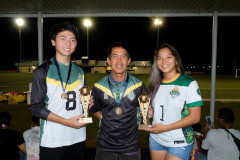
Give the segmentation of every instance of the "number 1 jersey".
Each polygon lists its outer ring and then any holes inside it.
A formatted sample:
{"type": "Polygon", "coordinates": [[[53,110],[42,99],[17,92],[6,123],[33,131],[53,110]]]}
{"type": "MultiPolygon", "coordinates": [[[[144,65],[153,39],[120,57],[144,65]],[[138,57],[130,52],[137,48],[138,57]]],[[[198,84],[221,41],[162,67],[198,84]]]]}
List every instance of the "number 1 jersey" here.
{"type": "MultiPolygon", "coordinates": [[[[153,124],[161,123],[165,125],[168,125],[176,122],[189,115],[189,108],[203,105],[202,99],[200,95],[200,91],[197,82],[189,76],[183,75],[178,74],[173,80],[167,82],[163,82],[160,86],[152,103],[153,103],[154,111],[153,124]]],[[[170,147],[177,147],[186,146],[192,143],[193,137],[192,126],[187,126],[189,127],[181,128],[177,129],[166,132],[155,134],[151,133],[151,137],[159,143],[165,146],[170,147]]]]}

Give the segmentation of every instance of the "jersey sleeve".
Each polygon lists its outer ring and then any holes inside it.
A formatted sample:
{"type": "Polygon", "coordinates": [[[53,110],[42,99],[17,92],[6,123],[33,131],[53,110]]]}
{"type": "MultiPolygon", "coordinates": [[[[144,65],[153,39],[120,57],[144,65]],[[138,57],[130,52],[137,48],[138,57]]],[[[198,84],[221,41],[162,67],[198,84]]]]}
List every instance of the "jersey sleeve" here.
{"type": "Polygon", "coordinates": [[[199,87],[196,81],[192,81],[189,86],[187,94],[187,104],[188,108],[199,106],[202,106],[203,104],[201,96],[199,87]]]}
{"type": "Polygon", "coordinates": [[[38,68],[34,71],[32,84],[31,97],[31,104],[29,108],[33,115],[37,116],[35,117],[40,117],[41,119],[45,119],[45,121],[50,113],[50,112],[46,107],[45,101],[46,97],[47,89],[46,83],[47,69],[45,71],[43,67],[39,67],[41,68],[38,68]]]}
{"type": "Polygon", "coordinates": [[[98,111],[101,111],[102,110],[100,98],[101,96],[99,92],[99,89],[94,86],[92,92],[93,99],[94,101],[94,105],[93,106],[90,110],[90,112],[94,113],[98,111]]]}

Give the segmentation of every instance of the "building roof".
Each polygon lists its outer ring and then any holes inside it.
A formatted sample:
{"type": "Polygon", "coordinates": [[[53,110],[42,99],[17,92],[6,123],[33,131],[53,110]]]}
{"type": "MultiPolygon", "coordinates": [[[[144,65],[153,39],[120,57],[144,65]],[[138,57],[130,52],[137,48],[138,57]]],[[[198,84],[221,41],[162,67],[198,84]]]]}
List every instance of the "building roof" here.
{"type": "Polygon", "coordinates": [[[37,16],[38,13],[40,13],[45,17],[55,17],[94,16],[98,17],[117,16],[156,16],[211,16],[214,11],[218,12],[220,16],[240,16],[240,0],[117,0],[61,0],[1,0],[0,7],[0,17],[8,17],[15,16],[21,14],[24,16],[37,16]]]}

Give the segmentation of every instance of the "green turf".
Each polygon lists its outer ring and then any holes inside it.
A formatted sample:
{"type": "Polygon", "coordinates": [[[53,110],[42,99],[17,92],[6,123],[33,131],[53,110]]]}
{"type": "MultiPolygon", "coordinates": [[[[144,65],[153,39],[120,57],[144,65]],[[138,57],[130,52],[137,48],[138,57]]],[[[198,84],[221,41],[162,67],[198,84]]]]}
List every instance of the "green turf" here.
{"type": "MultiPolygon", "coordinates": [[[[32,73],[0,73],[0,92],[21,92],[28,91],[29,89],[29,83],[31,83],[32,79],[32,73]]],[[[235,79],[233,76],[229,75],[217,75],[216,78],[216,83],[215,98],[220,99],[240,99],[240,79],[235,79]]],[[[189,75],[198,81],[196,82],[198,82],[201,92],[203,98],[208,98],[208,100],[211,96],[211,76],[209,75],[189,75]]],[[[100,74],[88,73],[86,74],[87,86],[92,87],[94,83],[103,77],[107,75],[108,74],[100,74]]],[[[148,87],[148,83],[149,75],[145,74],[141,75],[134,75],[138,78],[144,81],[144,82],[148,87]]]]}

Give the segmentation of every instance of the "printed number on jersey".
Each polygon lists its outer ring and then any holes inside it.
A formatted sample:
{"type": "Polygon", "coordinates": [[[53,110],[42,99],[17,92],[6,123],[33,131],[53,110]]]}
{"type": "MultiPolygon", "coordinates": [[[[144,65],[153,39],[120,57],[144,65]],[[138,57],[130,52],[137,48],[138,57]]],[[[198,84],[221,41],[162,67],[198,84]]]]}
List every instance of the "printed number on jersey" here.
{"type": "Polygon", "coordinates": [[[164,121],[163,116],[163,109],[164,109],[163,105],[160,105],[160,108],[162,113],[160,119],[160,121],[164,121]]]}
{"type": "Polygon", "coordinates": [[[68,96],[66,104],[66,110],[68,111],[77,109],[76,108],[76,92],[74,91],[71,91],[67,92],[68,96]]]}

